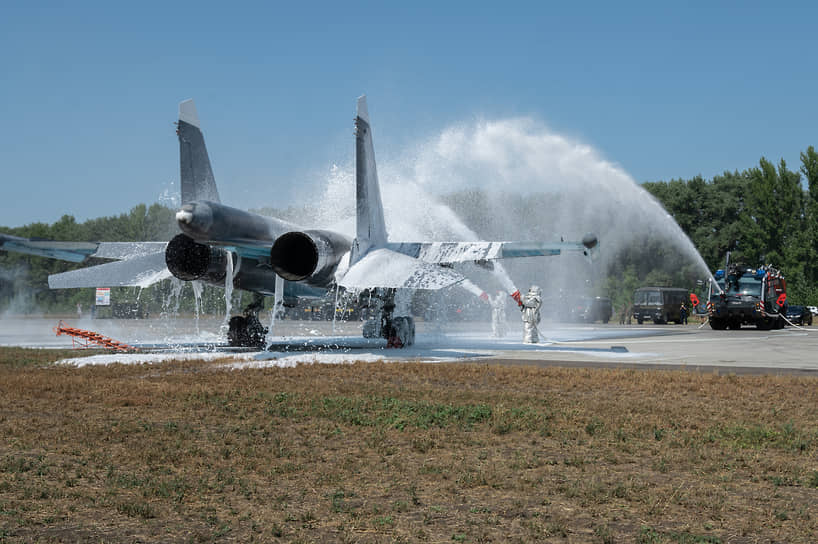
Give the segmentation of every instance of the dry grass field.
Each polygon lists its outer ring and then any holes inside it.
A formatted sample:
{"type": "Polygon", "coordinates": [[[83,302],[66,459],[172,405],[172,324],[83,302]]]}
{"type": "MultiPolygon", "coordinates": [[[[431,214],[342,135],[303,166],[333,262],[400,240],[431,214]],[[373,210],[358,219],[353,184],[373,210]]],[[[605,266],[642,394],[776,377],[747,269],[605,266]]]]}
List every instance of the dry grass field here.
{"type": "Polygon", "coordinates": [[[172,362],[160,365],[69,368],[50,365],[65,352],[0,348],[0,542],[636,542],[640,543],[815,542],[818,536],[818,381],[812,378],[704,375],[691,372],[562,369],[476,364],[395,364],[307,365],[289,369],[223,370],[218,363],[172,362]]]}

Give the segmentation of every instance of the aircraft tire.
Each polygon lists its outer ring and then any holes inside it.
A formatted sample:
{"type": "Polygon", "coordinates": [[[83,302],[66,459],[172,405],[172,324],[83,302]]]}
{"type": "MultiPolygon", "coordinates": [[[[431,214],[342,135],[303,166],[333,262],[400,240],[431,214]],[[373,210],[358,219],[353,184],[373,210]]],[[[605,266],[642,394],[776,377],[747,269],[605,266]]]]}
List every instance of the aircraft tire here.
{"type": "Polygon", "coordinates": [[[362,330],[362,334],[364,338],[378,338],[379,336],[378,326],[379,322],[373,319],[370,319],[364,322],[362,330]]]}
{"type": "Polygon", "coordinates": [[[392,321],[392,325],[394,336],[402,347],[407,347],[414,344],[415,334],[415,327],[413,318],[404,316],[394,317],[392,321]]]}
{"type": "Polygon", "coordinates": [[[413,345],[415,342],[415,330],[416,332],[414,321],[412,317],[407,317],[408,324],[409,330],[408,337],[408,343],[405,345],[413,345]]]}
{"type": "Polygon", "coordinates": [[[245,318],[246,328],[246,347],[264,348],[265,344],[266,336],[268,329],[263,326],[256,315],[250,315],[245,318]]]}
{"type": "Polygon", "coordinates": [[[229,320],[228,327],[228,345],[232,347],[243,347],[264,348],[266,337],[268,330],[261,323],[255,315],[245,316],[236,315],[229,320]]]}
{"type": "Polygon", "coordinates": [[[238,347],[242,346],[243,332],[246,328],[246,319],[242,316],[233,316],[229,321],[227,337],[229,346],[234,347],[238,347]]]}

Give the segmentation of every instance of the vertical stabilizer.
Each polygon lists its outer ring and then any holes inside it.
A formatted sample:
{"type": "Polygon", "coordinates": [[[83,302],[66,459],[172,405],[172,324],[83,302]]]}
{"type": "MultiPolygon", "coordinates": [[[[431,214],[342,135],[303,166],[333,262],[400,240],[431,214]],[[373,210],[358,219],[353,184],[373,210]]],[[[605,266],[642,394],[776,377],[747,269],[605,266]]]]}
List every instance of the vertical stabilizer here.
{"type": "Polygon", "coordinates": [[[356,240],[354,245],[352,259],[354,263],[362,257],[371,249],[386,246],[387,238],[383,210],[376,167],[373,142],[365,94],[357,100],[357,114],[355,123],[356,145],[356,240]]]}
{"type": "Polygon", "coordinates": [[[194,201],[205,200],[213,202],[220,202],[219,196],[206,147],[194,101],[190,99],[179,103],[179,117],[177,133],[179,138],[180,148],[181,205],[194,201]]]}

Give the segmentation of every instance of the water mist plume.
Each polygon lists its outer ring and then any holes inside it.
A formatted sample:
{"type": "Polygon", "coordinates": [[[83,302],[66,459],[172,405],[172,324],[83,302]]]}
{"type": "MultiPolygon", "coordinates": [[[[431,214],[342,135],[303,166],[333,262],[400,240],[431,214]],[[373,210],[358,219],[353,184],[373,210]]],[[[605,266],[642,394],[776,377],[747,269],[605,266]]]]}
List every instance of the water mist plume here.
{"type": "MultiPolygon", "coordinates": [[[[602,277],[623,248],[638,246],[648,239],[661,240],[663,248],[676,254],[703,278],[710,276],[708,268],[688,237],[658,202],[617,165],[605,159],[591,146],[557,134],[541,123],[528,118],[477,121],[450,126],[437,135],[418,144],[396,159],[377,158],[388,232],[391,241],[450,240],[580,240],[587,231],[600,234],[600,258],[592,263],[579,255],[508,260],[491,275],[475,267],[466,270],[469,278],[482,287],[490,288],[487,282],[495,281],[506,290],[515,284],[525,290],[528,285],[538,284],[546,291],[590,291],[593,277],[602,277]]],[[[319,198],[318,220],[322,225],[354,235],[354,170],[351,163],[333,166],[319,198]]]]}
{"type": "Polygon", "coordinates": [[[659,202],[634,181],[621,167],[606,160],[590,146],[555,133],[542,124],[526,118],[479,122],[447,128],[440,136],[421,146],[414,164],[413,178],[422,186],[429,188],[443,184],[450,191],[482,189],[491,195],[514,194],[519,196],[510,207],[488,204],[482,223],[468,223],[483,236],[503,234],[522,239],[539,239],[562,235],[567,239],[579,239],[587,231],[600,234],[603,267],[622,248],[650,235],[662,239],[682,253],[705,274],[709,276],[707,267],[693,244],[659,202]],[[551,197],[544,207],[528,210],[526,197],[539,193],[551,197]]]}

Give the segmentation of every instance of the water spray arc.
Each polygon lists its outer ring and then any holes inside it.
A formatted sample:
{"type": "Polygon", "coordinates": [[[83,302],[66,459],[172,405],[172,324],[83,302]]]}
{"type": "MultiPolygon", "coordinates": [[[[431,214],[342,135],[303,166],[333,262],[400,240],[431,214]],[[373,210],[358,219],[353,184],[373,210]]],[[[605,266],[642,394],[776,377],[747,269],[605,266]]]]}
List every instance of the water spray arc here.
{"type": "MultiPolygon", "coordinates": [[[[587,289],[599,271],[606,271],[623,248],[639,245],[650,237],[661,238],[663,246],[678,254],[696,270],[699,277],[710,277],[709,269],[688,237],[657,201],[617,165],[605,159],[590,146],[559,135],[541,123],[525,118],[481,121],[450,126],[437,135],[414,146],[404,156],[379,161],[386,220],[390,235],[398,239],[544,239],[577,238],[590,231],[602,233],[603,243],[597,260],[590,264],[586,258],[565,257],[557,260],[525,259],[495,264],[491,272],[466,273],[473,284],[482,286],[473,292],[498,284],[509,294],[533,284],[542,285],[545,299],[557,292],[587,289]],[[445,187],[448,194],[441,194],[440,187],[445,187]]],[[[325,183],[318,199],[322,225],[351,226],[345,219],[351,216],[352,165],[334,165],[325,183]]]]}
{"type": "Polygon", "coordinates": [[[648,237],[661,238],[665,247],[683,256],[701,277],[711,277],[709,269],[689,238],[655,198],[634,181],[621,167],[605,159],[590,146],[561,136],[539,122],[524,118],[474,122],[453,126],[415,148],[412,157],[385,163],[386,179],[398,179],[398,183],[385,185],[386,210],[399,209],[401,217],[423,218],[422,224],[436,236],[462,235],[474,240],[501,236],[514,239],[578,237],[589,231],[602,233],[604,247],[591,267],[586,259],[532,260],[511,261],[495,267],[495,278],[509,293],[514,285],[542,284],[546,294],[564,285],[566,290],[587,284],[592,269],[606,270],[623,248],[639,244],[648,237]],[[462,218],[438,199],[441,185],[453,194],[445,198],[462,212],[462,218]]]}

